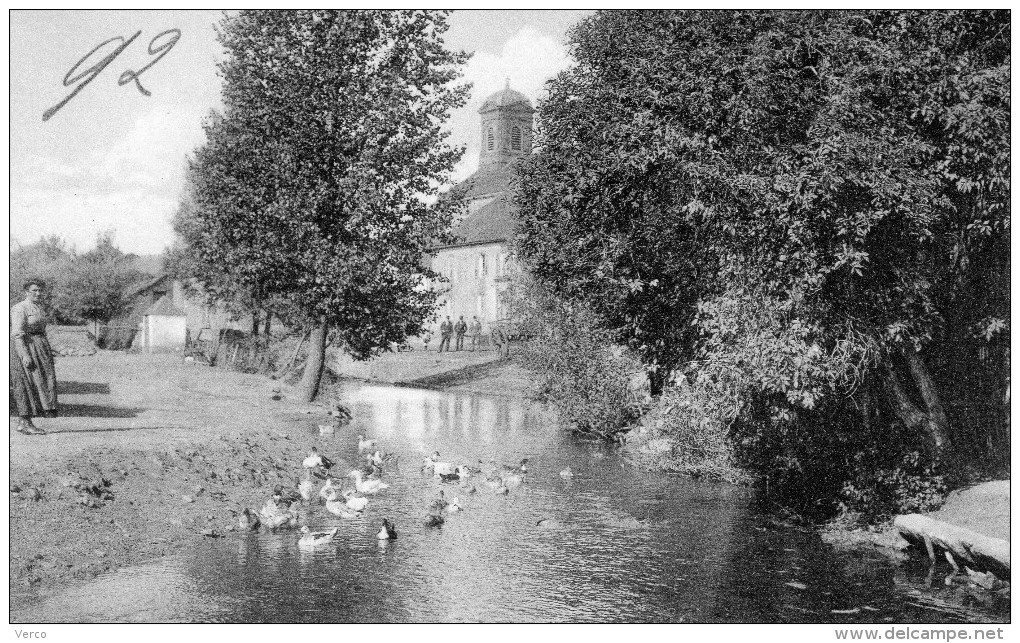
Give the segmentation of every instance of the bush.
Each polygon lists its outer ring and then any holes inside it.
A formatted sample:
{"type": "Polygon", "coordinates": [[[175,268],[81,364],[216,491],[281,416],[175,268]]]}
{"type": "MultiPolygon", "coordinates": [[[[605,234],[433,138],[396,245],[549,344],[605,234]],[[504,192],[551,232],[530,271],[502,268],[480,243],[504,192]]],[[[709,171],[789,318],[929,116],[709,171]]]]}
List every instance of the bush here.
{"type": "Polygon", "coordinates": [[[709,391],[700,386],[692,386],[682,378],[668,386],[653,406],[644,423],[648,430],[642,447],[638,452],[640,458],[650,467],[697,477],[705,477],[737,483],[749,482],[748,474],[736,465],[728,438],[728,421],[709,391]]]}
{"type": "Polygon", "coordinates": [[[512,313],[512,323],[531,339],[524,343],[520,352],[520,363],[538,376],[538,397],[554,405],[563,424],[578,432],[611,439],[630,428],[641,412],[640,401],[631,391],[631,379],[641,372],[639,363],[613,344],[612,333],[598,327],[593,314],[583,306],[566,304],[556,300],[533,282],[522,276],[512,286],[505,296],[512,313]]]}

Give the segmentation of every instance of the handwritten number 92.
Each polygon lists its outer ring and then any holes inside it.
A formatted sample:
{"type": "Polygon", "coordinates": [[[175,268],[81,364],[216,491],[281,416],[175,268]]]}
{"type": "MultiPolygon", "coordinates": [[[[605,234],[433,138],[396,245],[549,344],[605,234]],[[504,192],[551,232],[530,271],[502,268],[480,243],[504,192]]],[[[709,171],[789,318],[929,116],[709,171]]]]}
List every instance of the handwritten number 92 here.
{"type": "MultiPolygon", "coordinates": [[[[76,62],[63,79],[63,85],[67,87],[77,84],[73,91],[57,104],[44,112],[43,121],[47,121],[72,99],[139,37],[143,32],[139,31],[126,40],[120,36],[111,38],[101,43],[76,62]],[[87,68],[82,68],[97,52],[118,41],[121,43],[111,52],[87,68]]],[[[140,76],[157,63],[176,45],[183,33],[178,29],[172,28],[157,34],[149,43],[148,50],[149,56],[156,56],[148,64],[136,71],[127,69],[119,76],[118,85],[122,86],[133,81],[140,92],[146,96],[151,96],[151,92],[141,85],[140,76]]]]}

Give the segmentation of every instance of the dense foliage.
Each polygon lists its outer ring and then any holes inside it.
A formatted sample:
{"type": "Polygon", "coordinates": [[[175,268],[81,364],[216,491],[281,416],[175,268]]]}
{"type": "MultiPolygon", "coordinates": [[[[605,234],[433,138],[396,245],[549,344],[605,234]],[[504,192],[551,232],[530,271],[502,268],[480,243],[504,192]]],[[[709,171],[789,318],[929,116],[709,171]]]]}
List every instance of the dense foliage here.
{"type": "Polygon", "coordinates": [[[870,494],[859,488],[864,478],[888,500],[886,510],[926,494],[918,487],[942,485],[939,470],[961,471],[962,461],[993,464],[1009,446],[1001,411],[1008,373],[1009,289],[1009,12],[1000,11],[935,11],[631,12],[601,12],[577,25],[570,37],[575,65],[549,82],[549,97],[539,105],[541,151],[522,169],[516,199],[524,217],[517,248],[531,270],[557,297],[587,304],[617,339],[638,351],[657,380],[695,392],[699,405],[678,405],[661,423],[667,435],[708,413],[725,432],[741,461],[809,509],[830,510],[836,499],[849,503],[870,494]],[[993,409],[975,435],[965,435],[974,408],[993,409]]]}
{"type": "Polygon", "coordinates": [[[11,247],[10,298],[12,304],[24,298],[23,283],[26,278],[39,278],[46,282],[45,304],[57,323],[77,324],[84,321],[105,323],[125,312],[131,303],[127,296],[127,287],[147,276],[136,267],[136,256],[122,252],[115,244],[111,233],[102,233],[97,236],[95,247],[83,253],[78,252],[57,236],[46,237],[32,245],[11,247]]]}
{"type": "Polygon", "coordinates": [[[615,345],[612,333],[599,326],[597,319],[582,303],[567,303],[553,297],[526,274],[516,274],[502,295],[514,328],[531,339],[522,344],[518,358],[523,367],[538,374],[534,392],[540,400],[552,403],[557,410],[560,422],[575,432],[609,439],[628,430],[640,414],[641,397],[630,386],[634,374],[641,372],[639,362],[615,345]]]}
{"type": "Polygon", "coordinates": [[[447,145],[442,127],[451,110],[464,104],[468,87],[455,84],[467,55],[445,50],[442,38],[448,27],[444,12],[315,10],[311,11],[244,11],[224,19],[218,33],[228,55],[222,65],[224,113],[214,115],[206,125],[207,143],[196,151],[191,166],[193,207],[175,223],[180,237],[215,285],[257,302],[284,299],[294,314],[317,327],[312,343],[320,365],[305,382],[308,397],[314,396],[321,367],[321,351],[329,328],[350,353],[360,359],[418,332],[433,308],[435,295],[425,284],[435,275],[422,265],[422,252],[447,233],[458,201],[433,199],[463,152],[447,145]]]}

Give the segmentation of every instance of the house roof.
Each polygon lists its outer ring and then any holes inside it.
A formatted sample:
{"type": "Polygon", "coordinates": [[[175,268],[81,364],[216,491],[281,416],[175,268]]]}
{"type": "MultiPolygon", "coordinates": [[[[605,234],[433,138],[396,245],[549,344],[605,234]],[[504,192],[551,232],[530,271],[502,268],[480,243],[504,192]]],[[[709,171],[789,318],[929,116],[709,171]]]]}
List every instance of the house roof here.
{"type": "Polygon", "coordinates": [[[177,308],[173,303],[170,295],[164,295],[143,314],[147,316],[151,315],[156,316],[174,316],[185,317],[186,313],[177,308]]]}
{"type": "Polygon", "coordinates": [[[507,191],[509,186],[510,171],[508,166],[480,169],[478,170],[452,189],[458,191],[464,191],[465,198],[470,199],[507,191]]]}
{"type": "Polygon", "coordinates": [[[466,217],[455,226],[453,232],[458,239],[457,243],[451,244],[447,247],[507,241],[514,233],[516,221],[505,198],[500,197],[466,217]]]}
{"type": "Polygon", "coordinates": [[[144,291],[152,288],[157,285],[163,280],[170,276],[165,273],[161,273],[155,277],[147,278],[143,281],[137,282],[125,288],[124,294],[130,298],[136,296],[144,291]]]}

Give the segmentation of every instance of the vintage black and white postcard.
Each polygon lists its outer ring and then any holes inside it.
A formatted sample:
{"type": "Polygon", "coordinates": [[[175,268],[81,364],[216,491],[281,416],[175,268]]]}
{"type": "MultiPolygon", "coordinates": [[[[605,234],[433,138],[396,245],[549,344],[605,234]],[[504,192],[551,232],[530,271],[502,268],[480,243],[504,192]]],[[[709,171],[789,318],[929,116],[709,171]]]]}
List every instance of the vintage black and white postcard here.
{"type": "Polygon", "coordinates": [[[18,638],[76,635],[83,623],[631,623],[684,624],[665,634],[705,640],[725,632],[759,636],[748,624],[784,624],[784,638],[999,639],[1010,626],[1010,12],[1006,10],[234,10],[10,11],[9,370],[10,394],[10,620],[18,638]]]}

